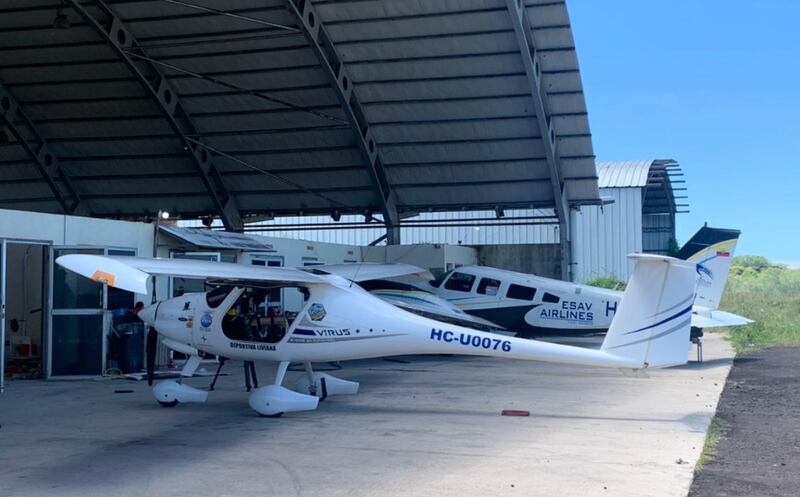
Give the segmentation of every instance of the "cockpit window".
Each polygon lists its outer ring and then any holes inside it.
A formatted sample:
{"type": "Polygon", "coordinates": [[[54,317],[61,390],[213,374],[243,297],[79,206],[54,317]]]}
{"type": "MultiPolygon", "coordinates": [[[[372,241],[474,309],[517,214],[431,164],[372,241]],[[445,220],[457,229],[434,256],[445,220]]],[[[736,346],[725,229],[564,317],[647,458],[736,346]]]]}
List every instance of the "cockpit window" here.
{"type": "Polygon", "coordinates": [[[433,280],[430,281],[430,285],[436,288],[439,288],[444,280],[453,272],[451,271],[450,271],[442,273],[433,280]]]}
{"type": "Polygon", "coordinates": [[[243,294],[227,311],[221,322],[222,330],[226,337],[232,340],[252,342],[277,343],[283,339],[289,325],[286,316],[281,315],[279,307],[269,306],[266,300],[267,291],[262,289],[251,289],[243,294]]]}
{"type": "Polygon", "coordinates": [[[206,293],[206,298],[208,307],[212,309],[217,308],[231,291],[233,287],[227,286],[219,286],[206,293]]]}
{"type": "Polygon", "coordinates": [[[454,272],[450,277],[445,284],[445,289],[463,292],[470,292],[476,278],[474,275],[458,272],[454,272]]]}
{"type": "Polygon", "coordinates": [[[501,283],[499,280],[483,277],[480,282],[477,289],[477,293],[486,295],[493,296],[497,295],[501,283]]]}

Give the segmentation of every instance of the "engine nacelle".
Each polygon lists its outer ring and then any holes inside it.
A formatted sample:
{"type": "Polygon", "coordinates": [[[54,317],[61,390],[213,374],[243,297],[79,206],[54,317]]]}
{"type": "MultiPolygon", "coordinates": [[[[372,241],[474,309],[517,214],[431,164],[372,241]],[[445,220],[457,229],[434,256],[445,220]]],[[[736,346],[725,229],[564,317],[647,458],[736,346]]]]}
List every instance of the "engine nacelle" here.
{"type": "Polygon", "coordinates": [[[258,413],[265,416],[273,416],[278,415],[284,412],[289,412],[313,410],[317,408],[319,399],[314,396],[301,394],[284,387],[274,384],[258,388],[249,396],[249,405],[258,413]]]}
{"type": "Polygon", "coordinates": [[[157,383],[153,388],[152,392],[157,401],[163,404],[168,404],[176,402],[206,402],[208,396],[208,392],[171,380],[157,383]]]}
{"type": "Polygon", "coordinates": [[[294,385],[294,390],[304,394],[310,394],[315,391],[316,396],[323,398],[327,396],[338,395],[353,395],[358,393],[359,383],[341,379],[325,373],[314,372],[314,389],[311,388],[311,382],[308,375],[304,375],[299,378],[294,385]]]}

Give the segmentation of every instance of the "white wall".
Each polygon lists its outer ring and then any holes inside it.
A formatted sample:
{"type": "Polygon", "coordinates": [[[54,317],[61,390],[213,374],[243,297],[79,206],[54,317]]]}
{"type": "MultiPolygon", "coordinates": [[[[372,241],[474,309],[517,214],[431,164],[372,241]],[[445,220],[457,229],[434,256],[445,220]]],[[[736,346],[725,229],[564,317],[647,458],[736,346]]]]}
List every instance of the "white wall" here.
{"type": "Polygon", "coordinates": [[[364,261],[369,262],[385,262],[389,263],[398,262],[415,265],[432,271],[435,275],[447,270],[448,266],[452,267],[477,264],[477,251],[470,247],[439,244],[418,244],[416,245],[403,245],[383,246],[361,247],[364,261]]]}
{"type": "Polygon", "coordinates": [[[627,258],[627,254],[642,252],[642,194],[640,188],[604,188],[601,196],[614,198],[614,203],[603,206],[585,206],[571,213],[573,276],[573,281],[582,282],[600,276],[612,275],[626,282],[633,269],[633,263],[627,258]]]}
{"type": "MultiPolygon", "coordinates": [[[[68,245],[134,249],[139,256],[152,256],[153,227],[151,224],[42,213],[0,209],[0,239],[4,239],[45,242],[55,246],[68,245]]],[[[136,297],[143,300],[145,295],[140,295],[136,297]]]]}

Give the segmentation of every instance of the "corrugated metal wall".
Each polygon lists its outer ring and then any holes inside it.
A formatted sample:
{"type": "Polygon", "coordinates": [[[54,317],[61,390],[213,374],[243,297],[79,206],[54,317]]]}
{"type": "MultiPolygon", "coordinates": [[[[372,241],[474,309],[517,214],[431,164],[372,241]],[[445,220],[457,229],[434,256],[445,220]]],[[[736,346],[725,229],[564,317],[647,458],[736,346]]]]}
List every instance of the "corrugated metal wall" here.
{"type": "MultiPolygon", "coordinates": [[[[403,244],[437,243],[455,245],[558,243],[559,239],[557,225],[483,226],[466,226],[406,227],[401,229],[401,239],[403,244]]],[[[352,229],[348,228],[325,230],[305,229],[301,227],[282,231],[254,231],[250,233],[275,237],[354,245],[367,245],[385,233],[381,227],[365,229],[352,229]]],[[[440,220],[451,223],[460,220],[477,218],[506,223],[522,223],[507,218],[552,215],[552,210],[506,210],[504,218],[496,219],[495,211],[470,211],[423,213],[407,221],[417,221],[440,220]]],[[[272,228],[300,224],[332,223],[331,218],[327,216],[307,216],[278,218],[257,225],[272,228]]],[[[364,225],[362,216],[342,216],[340,223],[350,223],[364,225]]]]}
{"type": "Polygon", "coordinates": [[[669,213],[663,214],[643,214],[643,252],[665,255],[669,255],[670,243],[675,234],[675,229],[673,219],[673,215],[669,213]]]}
{"type": "Polygon", "coordinates": [[[638,188],[606,188],[602,190],[602,197],[612,197],[615,203],[604,206],[584,206],[578,211],[572,211],[572,227],[573,281],[582,282],[600,276],[613,275],[622,280],[627,280],[634,266],[627,258],[627,254],[642,251],[642,190],[638,188]]]}

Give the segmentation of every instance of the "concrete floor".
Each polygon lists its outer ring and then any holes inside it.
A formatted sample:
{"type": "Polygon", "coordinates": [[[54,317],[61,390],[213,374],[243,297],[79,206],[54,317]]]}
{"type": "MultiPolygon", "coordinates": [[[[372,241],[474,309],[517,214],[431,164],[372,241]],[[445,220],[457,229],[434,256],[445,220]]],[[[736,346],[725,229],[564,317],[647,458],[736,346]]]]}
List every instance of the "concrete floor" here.
{"type": "MultiPolygon", "coordinates": [[[[120,380],[74,381],[14,381],[0,401],[0,494],[4,497],[33,496],[128,497],[173,495],[346,496],[405,495],[614,496],[686,496],[707,427],[730,367],[732,350],[718,335],[706,338],[706,363],[650,372],[650,379],[628,378],[616,371],[468,357],[413,357],[406,363],[377,360],[350,362],[334,375],[362,382],[360,395],[327,399],[317,411],[287,414],[277,419],[261,418],[248,408],[239,368],[231,364],[206,405],[181,405],[171,410],[158,407],[145,383],[120,380]],[[501,417],[502,409],[529,409],[531,417],[501,417]],[[133,389],[135,393],[114,393],[115,389],[133,389]]],[[[268,380],[269,365],[259,368],[262,383],[268,380]]],[[[189,382],[196,386],[208,385],[208,378],[194,378],[189,382]]]]}

